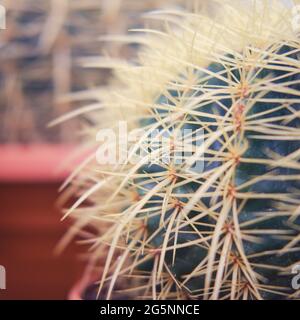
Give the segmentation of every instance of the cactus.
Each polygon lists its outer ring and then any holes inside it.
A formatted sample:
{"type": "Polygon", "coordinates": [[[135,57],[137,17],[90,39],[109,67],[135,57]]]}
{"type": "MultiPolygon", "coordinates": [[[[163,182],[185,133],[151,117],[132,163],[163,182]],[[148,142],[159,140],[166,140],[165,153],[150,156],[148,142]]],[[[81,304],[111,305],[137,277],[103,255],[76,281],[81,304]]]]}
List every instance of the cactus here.
{"type": "Polygon", "coordinates": [[[89,115],[94,125],[88,132],[92,140],[99,128],[117,128],[117,120],[126,120],[130,131],[140,129],[142,136],[130,145],[131,151],[123,164],[101,165],[91,156],[72,176],[79,198],[65,214],[76,217],[71,234],[81,228],[92,226],[95,231],[93,237],[85,241],[92,245],[91,265],[95,267],[107,248],[105,264],[102,270],[98,294],[110,299],[119,283],[127,283],[126,294],[136,298],[173,299],[286,299],[296,297],[291,285],[291,267],[300,261],[299,244],[300,128],[299,85],[299,40],[291,23],[291,12],[277,1],[261,1],[247,7],[222,1],[219,12],[214,12],[213,18],[198,12],[173,11],[153,13],[152,18],[164,21],[164,31],[144,30],[141,37],[135,35],[134,40],[143,44],[136,64],[117,64],[114,83],[99,94],[103,108],[100,113],[89,115]],[[188,139],[195,150],[180,163],[174,162],[176,148],[185,133],[188,128],[188,139]],[[153,146],[162,135],[169,143],[169,148],[153,146]],[[142,149],[146,150],[134,165],[130,160],[142,149]],[[203,143],[199,145],[194,137],[202,131],[203,143]],[[149,162],[149,150],[155,151],[149,162]],[[89,205],[79,206],[88,201],[89,205]]]}

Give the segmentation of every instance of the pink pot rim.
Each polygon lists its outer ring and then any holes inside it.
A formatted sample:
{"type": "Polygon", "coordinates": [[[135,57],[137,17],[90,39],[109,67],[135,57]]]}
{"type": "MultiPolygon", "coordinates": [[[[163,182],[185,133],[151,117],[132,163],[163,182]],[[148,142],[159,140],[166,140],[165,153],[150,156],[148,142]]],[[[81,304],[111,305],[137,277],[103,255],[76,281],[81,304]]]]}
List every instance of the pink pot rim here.
{"type": "Polygon", "coordinates": [[[59,182],[64,180],[71,172],[72,168],[68,167],[63,167],[64,162],[72,155],[78,146],[70,144],[34,144],[28,145],[8,144],[6,145],[0,145],[0,182],[59,182]]]}

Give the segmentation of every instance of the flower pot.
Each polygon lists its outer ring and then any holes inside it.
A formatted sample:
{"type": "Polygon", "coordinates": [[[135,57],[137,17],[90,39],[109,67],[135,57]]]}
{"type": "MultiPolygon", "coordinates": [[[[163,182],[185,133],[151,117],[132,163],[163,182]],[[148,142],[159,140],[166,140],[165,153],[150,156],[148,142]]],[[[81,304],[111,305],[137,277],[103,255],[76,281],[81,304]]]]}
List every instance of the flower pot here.
{"type": "Polygon", "coordinates": [[[56,144],[36,144],[30,145],[8,144],[6,145],[0,145],[0,182],[59,182],[64,180],[71,171],[72,168],[63,168],[62,165],[70,156],[77,146],[72,145],[56,144]]]}

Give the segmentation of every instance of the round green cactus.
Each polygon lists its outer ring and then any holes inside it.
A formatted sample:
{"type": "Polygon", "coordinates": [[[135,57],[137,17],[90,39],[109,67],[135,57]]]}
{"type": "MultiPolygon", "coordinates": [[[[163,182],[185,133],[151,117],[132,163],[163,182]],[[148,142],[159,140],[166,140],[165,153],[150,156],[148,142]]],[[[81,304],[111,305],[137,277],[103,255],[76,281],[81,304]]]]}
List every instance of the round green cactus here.
{"type": "Polygon", "coordinates": [[[133,39],[143,44],[137,63],[116,65],[116,81],[99,95],[103,108],[99,114],[89,117],[96,122],[90,133],[92,137],[100,128],[116,128],[119,120],[126,120],[130,131],[138,129],[143,133],[137,140],[130,144],[125,163],[101,165],[91,157],[84,165],[75,181],[80,187],[81,197],[67,213],[76,216],[75,229],[90,225],[96,230],[96,237],[91,238],[94,265],[102,256],[103,248],[108,247],[105,265],[102,271],[99,294],[106,287],[106,298],[113,298],[113,291],[118,281],[130,281],[126,292],[136,298],[173,299],[288,299],[297,295],[292,287],[292,268],[300,259],[299,245],[300,181],[300,84],[299,39],[292,26],[292,13],[277,1],[262,1],[250,8],[222,2],[220,14],[216,11],[213,19],[198,12],[154,12],[152,18],[164,20],[164,31],[145,30],[143,35],[133,39]],[[192,146],[193,151],[187,154],[182,152],[183,140],[192,146]],[[78,206],[87,200],[92,204],[83,208],[78,206]],[[168,144],[157,144],[163,136],[168,144]],[[138,161],[131,162],[139,153],[138,161]],[[104,222],[108,230],[103,231],[104,222]]]}

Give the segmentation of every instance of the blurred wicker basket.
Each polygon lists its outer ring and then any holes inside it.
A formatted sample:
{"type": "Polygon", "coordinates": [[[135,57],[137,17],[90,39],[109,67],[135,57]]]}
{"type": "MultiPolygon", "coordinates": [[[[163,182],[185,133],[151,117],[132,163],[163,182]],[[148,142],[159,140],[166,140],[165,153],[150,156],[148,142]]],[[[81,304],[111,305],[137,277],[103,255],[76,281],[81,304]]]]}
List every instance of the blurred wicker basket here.
{"type": "Polygon", "coordinates": [[[48,130],[47,123],[52,119],[67,112],[71,108],[76,107],[76,103],[71,105],[69,101],[59,100],[61,96],[70,92],[103,84],[107,81],[108,72],[92,69],[83,69],[76,64],[76,58],[98,55],[104,50],[113,56],[131,55],[133,51],[128,48],[95,41],[99,35],[125,32],[131,27],[135,27],[141,24],[139,13],[147,10],[160,8],[171,5],[185,4],[192,0],[148,0],[144,1],[132,0],[22,0],[16,1],[8,0],[2,2],[7,11],[7,30],[0,30],[0,117],[1,121],[0,130],[0,143],[73,142],[79,137],[74,136],[74,129],[78,129],[78,123],[73,121],[59,128],[48,130]]]}

